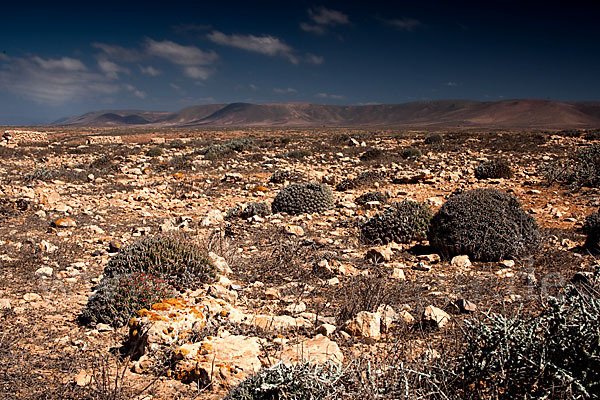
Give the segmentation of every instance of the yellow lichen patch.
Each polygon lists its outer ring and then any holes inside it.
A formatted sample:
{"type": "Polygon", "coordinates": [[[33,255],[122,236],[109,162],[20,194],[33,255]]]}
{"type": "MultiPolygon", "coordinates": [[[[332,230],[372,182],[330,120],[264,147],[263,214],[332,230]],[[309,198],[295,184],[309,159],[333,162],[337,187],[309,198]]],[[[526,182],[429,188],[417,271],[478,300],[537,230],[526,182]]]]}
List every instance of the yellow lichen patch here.
{"type": "Polygon", "coordinates": [[[263,186],[258,186],[251,189],[252,192],[268,192],[269,190],[269,189],[263,186]]]}
{"type": "Polygon", "coordinates": [[[205,342],[203,343],[202,344],[202,349],[206,351],[210,351],[213,350],[213,345],[211,343],[205,342]]]}
{"type": "Polygon", "coordinates": [[[137,312],[138,316],[143,317],[141,318],[149,316],[151,313],[148,309],[144,308],[137,312]]]}
{"type": "Polygon", "coordinates": [[[168,321],[168,318],[164,317],[159,314],[155,313],[153,313],[150,315],[150,319],[152,322],[163,321],[168,321]]]}
{"type": "Polygon", "coordinates": [[[183,173],[177,172],[173,174],[173,177],[177,179],[183,179],[184,177],[183,173]]]}
{"type": "Polygon", "coordinates": [[[175,352],[176,355],[179,355],[184,357],[190,354],[191,352],[189,349],[180,347],[176,349],[175,352]]]}
{"type": "Polygon", "coordinates": [[[167,302],[162,302],[160,303],[156,303],[152,305],[152,310],[159,311],[166,311],[171,309],[172,308],[170,304],[165,303],[167,302]]]}

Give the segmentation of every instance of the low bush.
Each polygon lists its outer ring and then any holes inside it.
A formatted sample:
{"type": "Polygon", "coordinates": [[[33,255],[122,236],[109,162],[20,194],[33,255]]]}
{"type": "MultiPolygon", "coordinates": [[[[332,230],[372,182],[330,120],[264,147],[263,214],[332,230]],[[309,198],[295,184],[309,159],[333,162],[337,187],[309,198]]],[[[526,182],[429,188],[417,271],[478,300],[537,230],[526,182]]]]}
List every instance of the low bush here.
{"type": "Polygon", "coordinates": [[[297,183],[289,185],[282,189],[277,195],[273,201],[271,208],[274,213],[283,212],[293,215],[305,213],[316,213],[328,210],[334,207],[334,199],[332,191],[327,185],[313,182],[314,183],[297,183]]]}
{"type": "Polygon", "coordinates": [[[340,381],[344,375],[344,368],[328,363],[320,365],[304,362],[300,362],[294,365],[279,363],[270,368],[264,369],[250,377],[230,391],[224,400],[313,400],[338,399],[344,387],[340,381]]]}
{"type": "Polygon", "coordinates": [[[400,154],[401,158],[406,159],[412,159],[421,157],[422,153],[421,152],[418,148],[412,147],[407,147],[402,150],[400,154]]]}
{"type": "Polygon", "coordinates": [[[600,216],[599,212],[595,212],[586,217],[585,222],[583,228],[583,232],[587,235],[585,244],[585,248],[591,252],[595,254],[600,253],[600,216]]]}

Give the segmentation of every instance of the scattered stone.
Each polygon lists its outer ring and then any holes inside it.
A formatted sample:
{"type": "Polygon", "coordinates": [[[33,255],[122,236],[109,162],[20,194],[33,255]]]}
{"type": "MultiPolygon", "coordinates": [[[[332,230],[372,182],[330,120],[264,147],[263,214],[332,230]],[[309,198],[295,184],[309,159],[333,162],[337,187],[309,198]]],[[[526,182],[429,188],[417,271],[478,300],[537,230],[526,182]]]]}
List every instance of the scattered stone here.
{"type": "Polygon", "coordinates": [[[35,293],[25,293],[27,294],[23,295],[23,299],[28,302],[40,301],[42,298],[39,294],[35,293]]]}
{"type": "Polygon", "coordinates": [[[508,268],[513,268],[515,265],[515,261],[513,260],[504,260],[500,261],[500,264],[508,268]]]}
{"type": "Polygon", "coordinates": [[[224,258],[220,256],[213,252],[209,252],[209,259],[210,257],[212,263],[220,274],[227,275],[231,275],[232,271],[227,262],[224,258]]]}
{"type": "Polygon", "coordinates": [[[433,264],[439,263],[441,261],[441,257],[437,254],[433,254],[419,255],[418,258],[427,262],[433,264]]]}
{"type": "Polygon", "coordinates": [[[40,248],[43,253],[52,253],[58,249],[59,248],[46,240],[42,240],[40,243],[40,248]]]}
{"type": "Polygon", "coordinates": [[[214,210],[210,210],[200,223],[201,226],[208,226],[217,225],[223,222],[224,221],[224,217],[223,213],[219,210],[213,209],[214,210]]]}
{"type": "Polygon", "coordinates": [[[96,323],[95,329],[99,332],[105,332],[112,331],[115,329],[110,326],[110,325],[103,323],[98,323],[97,325],[96,323]]]}
{"type": "Polygon", "coordinates": [[[305,303],[303,302],[299,302],[297,303],[293,303],[288,305],[285,309],[286,313],[293,315],[299,314],[305,312],[307,307],[305,303]]]}
{"type": "Polygon", "coordinates": [[[422,321],[425,326],[432,326],[440,329],[446,326],[449,322],[451,318],[449,314],[442,310],[432,305],[426,307],[423,313],[422,317],[422,321]]]}
{"type": "Polygon", "coordinates": [[[281,362],[294,364],[301,361],[306,361],[319,364],[322,364],[326,362],[331,362],[339,364],[344,360],[343,354],[336,342],[321,334],[319,334],[311,339],[307,339],[282,351],[281,358],[281,362]]]}
{"type": "Polygon", "coordinates": [[[471,266],[471,262],[468,255],[460,255],[452,258],[451,263],[451,265],[457,267],[461,268],[465,268],[471,266]]]}
{"type": "Polygon", "coordinates": [[[355,318],[347,322],[344,329],[353,336],[359,336],[374,341],[379,340],[381,336],[381,314],[377,312],[374,313],[365,311],[362,311],[357,314],[355,318]]]}
{"type": "Polygon", "coordinates": [[[108,251],[110,253],[115,253],[119,252],[121,248],[121,244],[119,242],[115,241],[111,241],[109,242],[108,251]]]}
{"type": "Polygon", "coordinates": [[[43,278],[51,278],[53,274],[53,268],[46,266],[47,267],[42,267],[38,268],[35,272],[35,276],[43,278]]]}
{"type": "Polygon", "coordinates": [[[387,262],[391,261],[393,254],[392,249],[388,246],[380,246],[369,249],[366,254],[366,259],[374,263],[380,263],[387,262]]]}
{"type": "Polygon", "coordinates": [[[76,221],[69,217],[65,217],[67,218],[60,218],[56,220],[52,223],[52,226],[58,228],[68,228],[75,227],[77,226],[76,221]]]}
{"type": "Polygon", "coordinates": [[[403,269],[399,268],[393,268],[393,270],[391,276],[393,279],[402,280],[406,280],[406,277],[403,269]]]}
{"type": "Polygon", "coordinates": [[[12,308],[12,306],[10,300],[5,298],[1,298],[3,299],[0,299],[0,310],[11,310],[12,308]]]}
{"type": "Polygon", "coordinates": [[[79,370],[77,374],[73,378],[76,385],[82,387],[88,386],[92,381],[93,377],[87,371],[82,369],[83,370],[79,370]]]}
{"type": "Polygon", "coordinates": [[[274,288],[267,288],[265,291],[265,295],[266,299],[271,300],[279,299],[280,298],[280,294],[278,289],[274,288]]]}
{"type": "Polygon", "coordinates": [[[305,233],[303,228],[300,226],[291,224],[287,224],[285,227],[285,232],[288,234],[300,237],[304,236],[305,233]]]}
{"type": "Polygon", "coordinates": [[[411,267],[415,270],[427,272],[431,270],[432,267],[422,262],[420,262],[416,264],[411,267]]]}
{"type": "Polygon", "coordinates": [[[466,299],[460,299],[455,302],[456,306],[461,313],[471,313],[476,312],[477,308],[476,304],[466,299]]]}
{"type": "Polygon", "coordinates": [[[336,330],[337,329],[335,325],[324,323],[317,328],[316,332],[323,335],[328,337],[332,335],[336,330]]]}

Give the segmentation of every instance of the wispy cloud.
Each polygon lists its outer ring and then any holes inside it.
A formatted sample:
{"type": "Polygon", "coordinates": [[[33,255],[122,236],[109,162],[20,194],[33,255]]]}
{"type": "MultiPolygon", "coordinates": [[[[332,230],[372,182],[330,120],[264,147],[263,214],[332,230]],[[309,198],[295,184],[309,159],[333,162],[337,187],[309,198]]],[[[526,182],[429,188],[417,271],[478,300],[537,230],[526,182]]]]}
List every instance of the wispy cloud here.
{"type": "Polygon", "coordinates": [[[444,84],[447,86],[452,87],[457,87],[458,85],[458,83],[456,82],[450,81],[444,84]]]}
{"type": "Polygon", "coordinates": [[[94,42],[96,43],[92,43],[92,47],[99,49],[101,53],[102,58],[110,59],[110,60],[122,62],[135,62],[141,59],[143,55],[139,50],[133,49],[129,49],[119,46],[106,44],[104,43],[94,42]]]}
{"type": "Polygon", "coordinates": [[[98,67],[108,78],[113,79],[118,79],[118,73],[124,73],[128,74],[130,72],[127,68],[120,66],[113,62],[102,58],[98,60],[98,67]]]}
{"type": "Polygon", "coordinates": [[[148,66],[138,65],[139,68],[142,73],[142,74],[154,77],[160,75],[161,73],[161,71],[157,69],[152,66],[148,66]]]}
{"type": "Polygon", "coordinates": [[[307,53],[305,57],[306,62],[312,64],[319,65],[323,63],[324,61],[324,57],[315,55],[310,53],[307,53]]]}
{"type": "Polygon", "coordinates": [[[146,93],[143,91],[139,90],[132,85],[130,84],[126,84],[125,83],[124,88],[135,96],[141,99],[145,99],[146,97],[146,93]]]}
{"type": "Polygon", "coordinates": [[[268,35],[259,36],[251,35],[242,35],[234,34],[228,35],[219,31],[214,31],[207,35],[210,41],[221,45],[233,47],[270,56],[281,56],[296,64],[300,61],[294,54],[294,49],[276,37],[268,35]]]}
{"type": "Polygon", "coordinates": [[[204,51],[194,46],[184,46],[169,40],[157,41],[148,38],[145,43],[145,47],[146,51],[149,55],[165,59],[175,64],[188,66],[201,65],[210,65],[218,59],[218,55],[213,51],[204,51]]]}
{"type": "Polygon", "coordinates": [[[186,46],[168,40],[160,41],[156,41],[148,38],[145,43],[145,49],[147,54],[156,57],[162,58],[172,63],[183,67],[183,73],[190,78],[206,80],[212,73],[212,69],[207,66],[209,66],[218,60],[219,56],[213,51],[204,51],[194,46],[186,46]]]}
{"type": "Polygon", "coordinates": [[[349,24],[350,22],[348,16],[340,11],[330,9],[323,7],[315,7],[307,10],[311,22],[304,22],[300,23],[300,28],[305,31],[308,32],[321,35],[327,33],[327,27],[332,27],[332,26],[349,24]]]}
{"type": "Polygon", "coordinates": [[[289,87],[287,88],[275,88],[272,90],[276,93],[281,94],[288,94],[297,93],[297,90],[293,88],[289,87]]]}
{"type": "Polygon", "coordinates": [[[321,92],[323,93],[320,93],[316,94],[316,97],[326,99],[337,99],[335,100],[345,99],[345,96],[342,95],[332,94],[321,92]]]}
{"type": "Polygon", "coordinates": [[[422,25],[422,24],[418,19],[404,17],[402,18],[386,20],[385,21],[387,24],[399,30],[412,31],[418,27],[422,25]]]}

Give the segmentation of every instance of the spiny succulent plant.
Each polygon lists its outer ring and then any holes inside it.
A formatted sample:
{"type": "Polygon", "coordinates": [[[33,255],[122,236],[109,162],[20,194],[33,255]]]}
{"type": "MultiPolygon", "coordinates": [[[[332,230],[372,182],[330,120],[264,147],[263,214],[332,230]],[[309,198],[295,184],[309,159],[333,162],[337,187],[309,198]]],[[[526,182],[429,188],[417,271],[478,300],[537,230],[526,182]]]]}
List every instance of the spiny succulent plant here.
{"type": "Polygon", "coordinates": [[[380,183],[385,180],[385,176],[383,173],[376,171],[366,171],[359,174],[356,178],[352,178],[346,179],[339,183],[336,187],[336,191],[343,191],[356,189],[368,187],[373,187],[376,183],[380,183]]]}
{"type": "Polygon", "coordinates": [[[388,195],[384,193],[379,191],[374,191],[376,192],[369,192],[365,193],[357,198],[355,201],[356,204],[363,205],[369,202],[377,201],[383,204],[383,203],[387,203],[388,199],[388,195]]]}
{"type": "Polygon", "coordinates": [[[426,236],[432,214],[431,209],[425,204],[409,200],[405,200],[390,207],[389,207],[366,221],[360,228],[360,237],[363,242],[371,244],[386,244],[394,241],[398,243],[406,243],[411,241],[425,238],[426,236]]]}
{"type": "Polygon", "coordinates": [[[422,153],[421,152],[418,148],[412,147],[407,147],[402,150],[400,154],[403,159],[405,159],[416,158],[421,157],[422,153]]]}
{"type": "Polygon", "coordinates": [[[168,298],[176,297],[177,293],[174,288],[162,279],[150,274],[142,273],[132,273],[103,278],[90,297],[80,317],[81,322],[86,324],[97,323],[104,323],[117,328],[125,325],[136,312],[143,308],[149,308],[154,304],[168,298]]]}
{"type": "Polygon", "coordinates": [[[514,197],[502,191],[495,189],[476,189],[452,195],[434,216],[431,221],[428,236],[431,245],[445,258],[450,258],[456,255],[469,255],[472,260],[489,261],[496,261],[508,258],[519,258],[529,255],[540,243],[540,234],[535,219],[523,210],[521,203],[514,197]]]}
{"type": "Polygon", "coordinates": [[[143,239],[124,248],[110,260],[103,274],[108,277],[135,272],[142,272],[158,276],[164,279],[178,290],[194,289],[203,283],[212,282],[216,277],[216,269],[205,251],[190,243],[185,243],[173,238],[163,237],[143,239]]]}
{"type": "Polygon", "coordinates": [[[510,178],[513,176],[513,172],[509,164],[505,160],[500,159],[494,160],[483,163],[476,167],[474,172],[477,179],[487,179],[510,178]]]}
{"type": "Polygon", "coordinates": [[[443,141],[443,139],[442,135],[438,134],[431,134],[424,139],[424,143],[427,144],[432,144],[439,143],[443,141]]]}
{"type": "Polygon", "coordinates": [[[274,213],[283,212],[294,215],[305,213],[318,213],[330,209],[334,207],[334,199],[332,191],[327,185],[319,183],[314,182],[310,183],[297,183],[289,185],[282,189],[277,195],[273,201],[271,208],[274,213]]]}
{"type": "Polygon", "coordinates": [[[600,212],[595,212],[586,217],[585,222],[583,228],[583,232],[587,235],[585,244],[585,248],[591,252],[595,254],[600,253],[600,212]]]}
{"type": "Polygon", "coordinates": [[[370,148],[360,155],[359,159],[364,162],[376,160],[382,158],[384,154],[384,151],[378,148],[370,148]]]}

